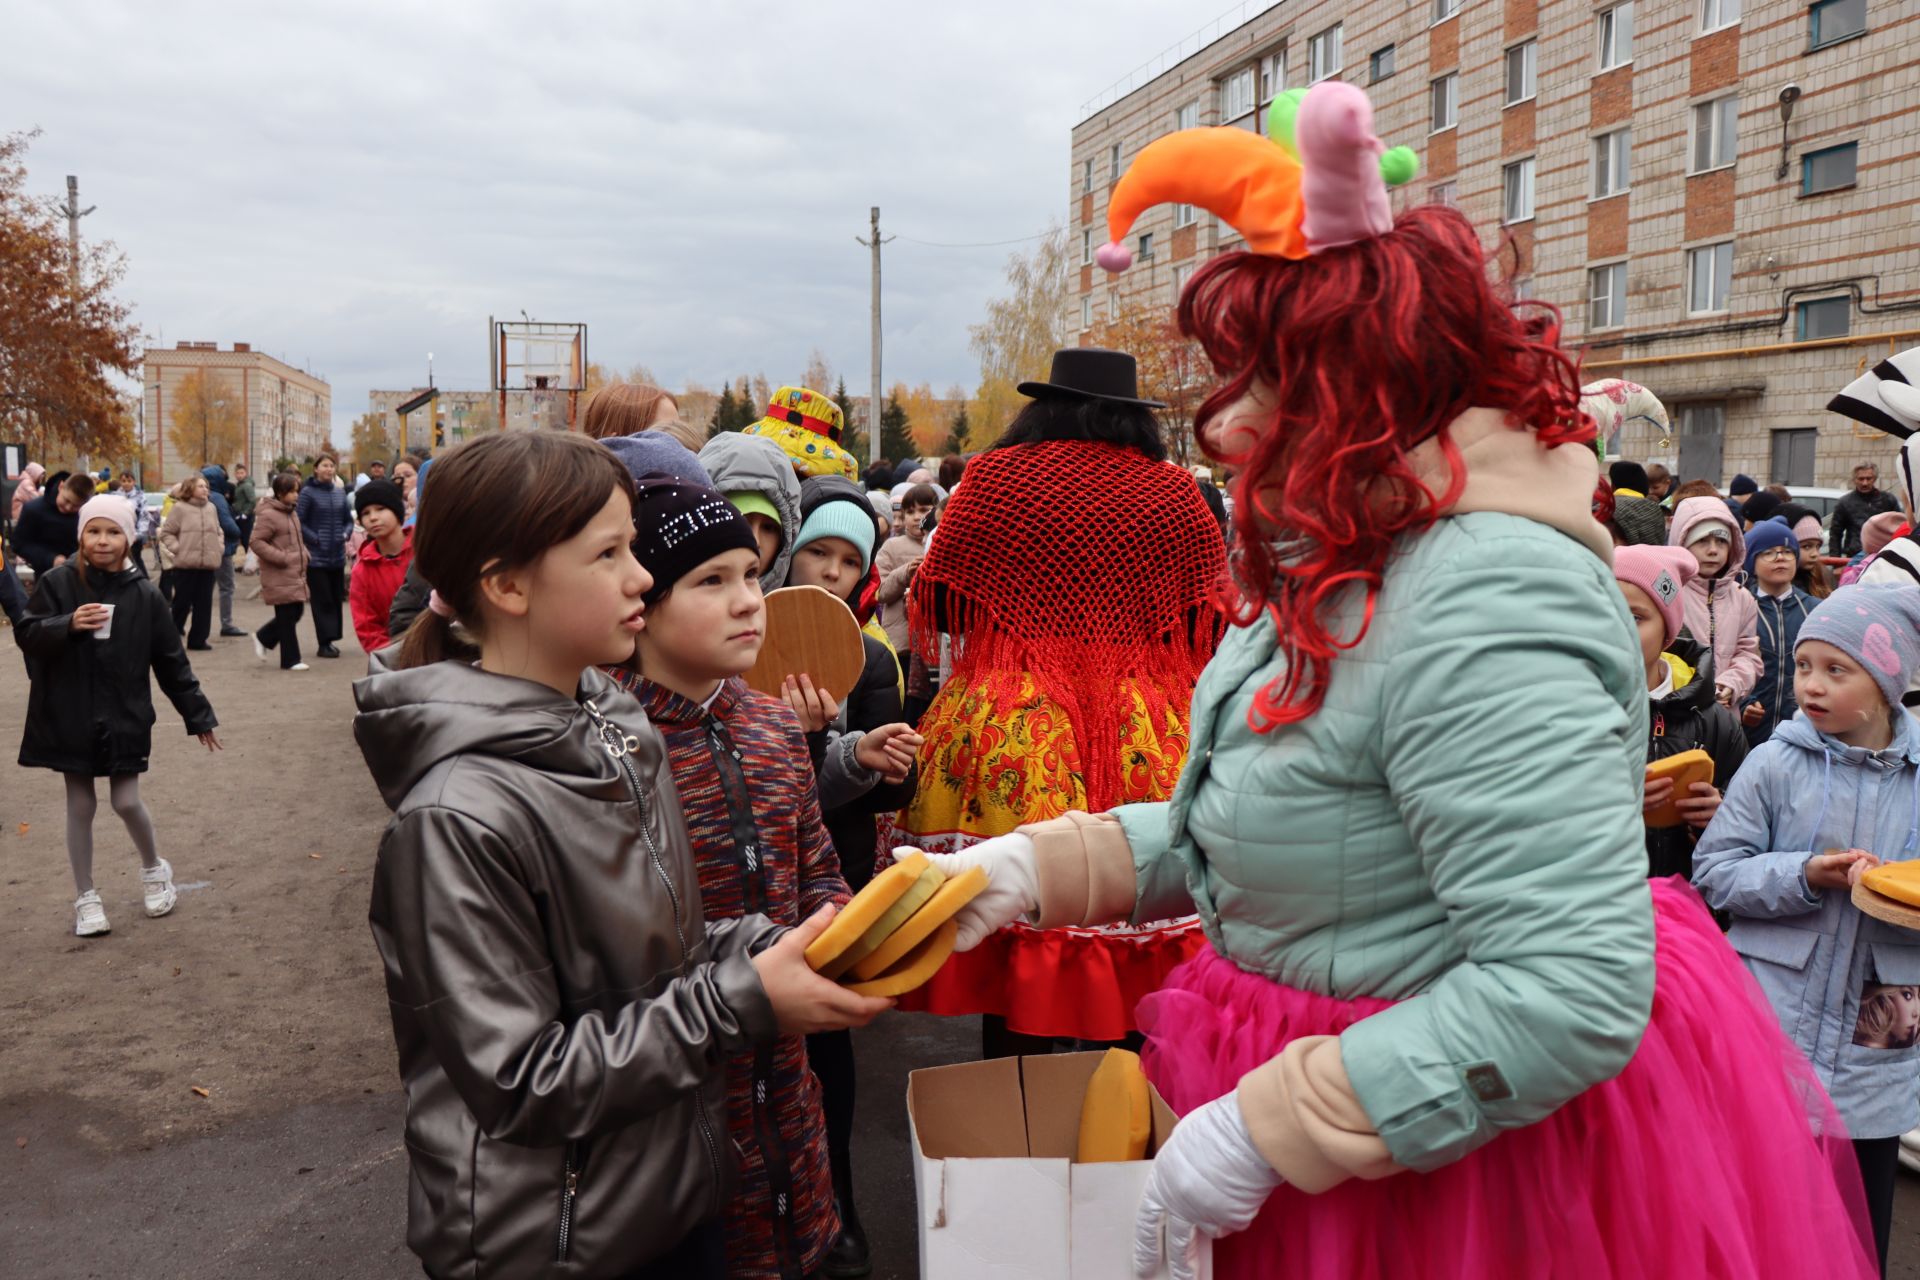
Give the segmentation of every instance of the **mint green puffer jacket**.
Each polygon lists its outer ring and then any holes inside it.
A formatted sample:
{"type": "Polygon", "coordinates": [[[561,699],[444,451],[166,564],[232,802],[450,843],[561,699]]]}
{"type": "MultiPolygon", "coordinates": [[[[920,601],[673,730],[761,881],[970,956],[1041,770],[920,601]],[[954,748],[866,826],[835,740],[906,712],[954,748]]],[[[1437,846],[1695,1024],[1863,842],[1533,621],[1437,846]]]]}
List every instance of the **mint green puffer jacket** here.
{"type": "MultiPolygon", "coordinates": [[[[1247,722],[1254,696],[1282,669],[1271,619],[1232,631],[1203,675],[1192,701],[1192,758],[1171,802],[1117,809],[1134,851],[1140,921],[1197,909],[1213,946],[1241,968],[1314,993],[1401,1001],[1341,1035],[1341,1057],[1357,1097],[1398,1163],[1426,1171],[1453,1161],[1506,1129],[1532,1124],[1628,1064],[1649,1021],[1654,941],[1640,804],[1649,701],[1631,621],[1601,550],[1546,524],[1493,509],[1449,516],[1396,547],[1365,640],[1335,660],[1324,708],[1304,722],[1256,735],[1247,722]]],[[[1350,592],[1336,635],[1358,630],[1361,597],[1350,592]]]]}

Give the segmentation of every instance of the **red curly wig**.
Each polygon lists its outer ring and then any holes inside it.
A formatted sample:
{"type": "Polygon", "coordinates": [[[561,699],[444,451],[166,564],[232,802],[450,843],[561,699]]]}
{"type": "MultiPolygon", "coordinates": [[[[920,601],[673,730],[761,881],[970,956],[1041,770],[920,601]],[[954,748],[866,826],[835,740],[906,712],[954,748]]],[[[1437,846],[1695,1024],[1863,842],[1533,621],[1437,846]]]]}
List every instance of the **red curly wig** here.
{"type": "Polygon", "coordinates": [[[1443,428],[1469,407],[1497,408],[1535,431],[1542,447],[1593,440],[1596,427],[1580,408],[1577,363],[1558,347],[1559,314],[1546,304],[1513,301],[1510,290],[1490,278],[1487,257],[1469,220],[1449,207],[1427,203],[1404,211],[1388,235],[1293,262],[1244,252],[1216,258],[1196,273],[1179,302],[1179,328],[1200,343],[1223,381],[1195,416],[1195,430],[1207,455],[1241,471],[1234,483],[1236,536],[1225,607],[1235,625],[1245,626],[1266,609],[1275,619],[1287,669],[1258,695],[1249,722],[1260,733],[1313,716],[1324,700],[1336,654],[1359,643],[1369,626],[1390,548],[1400,534],[1429,528],[1465,485],[1461,456],[1443,428]],[[1277,408],[1249,447],[1220,455],[1206,445],[1206,424],[1258,384],[1270,389],[1277,408]],[[1420,482],[1409,461],[1412,448],[1437,435],[1453,476],[1446,492],[1435,493],[1420,482]],[[1367,593],[1362,623],[1352,637],[1335,636],[1327,615],[1340,594],[1356,584],[1367,593]]]}

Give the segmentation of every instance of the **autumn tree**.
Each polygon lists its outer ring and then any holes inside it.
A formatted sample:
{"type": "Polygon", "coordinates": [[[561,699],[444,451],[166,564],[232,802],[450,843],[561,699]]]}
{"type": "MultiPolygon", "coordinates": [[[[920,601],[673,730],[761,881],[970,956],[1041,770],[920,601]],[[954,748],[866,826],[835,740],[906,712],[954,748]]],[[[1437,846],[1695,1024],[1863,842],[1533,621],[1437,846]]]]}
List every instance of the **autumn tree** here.
{"type": "Polygon", "coordinates": [[[880,416],[880,454],[896,466],[916,456],[916,448],[910,429],[910,419],[901,399],[904,387],[898,384],[890,393],[880,416]]]}
{"type": "Polygon", "coordinates": [[[53,458],[70,452],[116,457],[132,450],[131,420],[113,378],[132,378],[138,373],[140,336],[129,307],[114,296],[127,264],[112,242],[96,241],[84,248],[77,264],[71,261],[65,229],[52,199],[27,194],[26,155],[35,133],[0,134],[0,438],[23,441],[31,458],[53,458]]]}
{"type": "Polygon", "coordinates": [[[1199,459],[1192,432],[1194,417],[1213,385],[1210,367],[1199,345],[1179,333],[1173,307],[1122,297],[1110,316],[1093,327],[1087,343],[1130,353],[1136,358],[1139,393],[1145,399],[1163,401],[1168,407],[1155,411],[1172,456],[1184,466],[1199,459]]]}
{"type": "Polygon", "coordinates": [[[350,455],[360,466],[375,459],[387,460],[397,452],[392,435],[388,428],[387,414],[369,412],[358,416],[352,424],[350,436],[350,455]]]}
{"type": "Polygon", "coordinates": [[[1006,269],[1007,294],[988,302],[986,319],[970,328],[970,347],[980,361],[981,381],[974,403],[974,415],[985,432],[996,435],[1023,403],[1015,387],[1023,380],[1043,380],[1049,373],[1052,352],[1068,344],[1067,307],[1070,272],[1067,232],[1057,225],[1050,228],[1031,252],[1010,255],[1006,269]]]}
{"type": "Polygon", "coordinates": [[[817,347],[811,350],[801,385],[825,394],[834,381],[834,375],[823,353],[817,347]]]}
{"type": "Polygon", "coordinates": [[[245,418],[240,394],[207,369],[189,370],[169,394],[169,427],[167,438],[174,457],[189,460],[196,469],[243,454],[246,442],[245,418]]]}
{"type": "Polygon", "coordinates": [[[719,398],[701,383],[689,382],[683,391],[675,394],[681,421],[692,424],[708,424],[711,420],[719,398]]]}

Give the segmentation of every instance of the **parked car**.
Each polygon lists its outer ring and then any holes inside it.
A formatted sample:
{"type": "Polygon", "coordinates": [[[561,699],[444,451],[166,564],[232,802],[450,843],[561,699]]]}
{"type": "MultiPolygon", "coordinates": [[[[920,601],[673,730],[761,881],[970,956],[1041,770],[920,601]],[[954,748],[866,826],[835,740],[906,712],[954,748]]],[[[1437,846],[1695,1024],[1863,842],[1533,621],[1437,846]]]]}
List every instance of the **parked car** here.
{"type": "Polygon", "coordinates": [[[1794,502],[1811,510],[1826,526],[1839,501],[1849,490],[1838,488],[1821,488],[1788,486],[1794,502]]]}

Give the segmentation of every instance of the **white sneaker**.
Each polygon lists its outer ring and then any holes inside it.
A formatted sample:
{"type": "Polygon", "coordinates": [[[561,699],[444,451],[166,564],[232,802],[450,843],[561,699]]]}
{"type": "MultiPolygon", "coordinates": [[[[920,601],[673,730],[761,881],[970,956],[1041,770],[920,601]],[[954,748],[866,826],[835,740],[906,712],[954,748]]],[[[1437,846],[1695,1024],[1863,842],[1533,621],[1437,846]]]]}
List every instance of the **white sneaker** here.
{"type": "Polygon", "coordinates": [[[310,670],[309,665],[303,662],[299,662],[286,669],[289,671],[296,672],[305,672],[310,670]]]}
{"type": "Polygon", "coordinates": [[[99,893],[95,890],[90,890],[75,900],[75,935],[82,938],[110,933],[110,926],[99,893]]]}
{"type": "Polygon", "coordinates": [[[173,910],[177,900],[177,892],[173,883],[171,866],[167,860],[161,859],[159,866],[151,869],[143,869],[141,875],[146,913],[151,919],[164,916],[173,910]]]}
{"type": "Polygon", "coordinates": [[[258,637],[257,633],[250,633],[252,641],[252,646],[258,660],[265,661],[268,656],[268,651],[258,637]]]}

